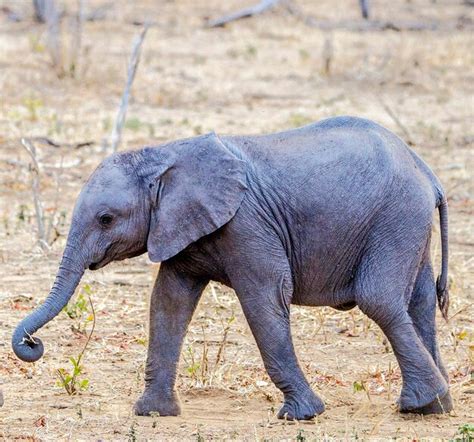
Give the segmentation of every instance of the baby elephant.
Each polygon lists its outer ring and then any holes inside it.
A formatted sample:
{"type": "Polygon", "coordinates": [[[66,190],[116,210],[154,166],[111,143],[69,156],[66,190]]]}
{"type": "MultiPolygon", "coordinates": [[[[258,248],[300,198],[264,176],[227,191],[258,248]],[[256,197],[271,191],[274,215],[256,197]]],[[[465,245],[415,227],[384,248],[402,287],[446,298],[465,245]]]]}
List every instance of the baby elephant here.
{"type": "Polygon", "coordinates": [[[399,402],[400,411],[427,414],[449,412],[452,408],[447,373],[440,358],[435,329],[436,299],[445,318],[448,310],[447,271],[448,260],[447,203],[443,188],[429,167],[394,134],[369,120],[340,116],[281,133],[259,136],[219,136],[214,133],[130,152],[114,154],[102,162],[83,187],[75,206],[68,239],[54,285],[45,302],[20,323],[13,334],[12,347],[20,360],[34,362],[43,355],[43,344],[32,335],[60,312],[70,299],[86,269],[99,269],[112,261],[133,257],[148,252],[151,261],[162,262],[151,298],[150,329],[145,391],[134,407],[137,414],[179,415],[180,407],[175,387],[176,371],[184,335],[202,293],[210,279],[234,288],[258,346],[268,375],[284,395],[284,403],[277,416],[289,419],[309,419],[325,410],[322,400],[312,391],[296,359],[290,331],[290,305],[329,306],[344,310],[357,306],[380,326],[390,342],[401,369],[403,385],[399,402]],[[430,256],[430,239],[435,207],[440,211],[442,258],[441,275],[435,284],[430,256]]]}

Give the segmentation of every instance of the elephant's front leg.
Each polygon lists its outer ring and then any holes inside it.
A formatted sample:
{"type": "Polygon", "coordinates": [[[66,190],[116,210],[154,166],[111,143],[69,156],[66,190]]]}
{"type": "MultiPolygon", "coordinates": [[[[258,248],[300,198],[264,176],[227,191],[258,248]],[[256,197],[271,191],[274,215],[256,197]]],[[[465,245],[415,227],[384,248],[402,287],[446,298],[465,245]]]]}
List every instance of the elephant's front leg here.
{"type": "Polygon", "coordinates": [[[148,415],[152,412],[156,412],[163,416],[180,414],[180,405],[175,386],[177,368],[183,341],[187,328],[202,292],[209,280],[197,279],[177,270],[172,264],[164,262],[161,266],[151,297],[150,308],[149,342],[145,378],[145,389],[141,397],[135,404],[135,413],[139,415],[148,415]]]}
{"type": "Polygon", "coordinates": [[[239,277],[234,287],[238,295],[245,315],[257,343],[266,369],[271,379],[284,395],[284,403],[278,414],[279,419],[300,420],[310,419],[324,411],[324,405],[322,401],[311,389],[298,363],[294,349],[291,336],[289,311],[292,294],[291,274],[286,264],[270,263],[270,268],[265,269],[261,261],[256,272],[248,272],[246,278],[239,277]]]}

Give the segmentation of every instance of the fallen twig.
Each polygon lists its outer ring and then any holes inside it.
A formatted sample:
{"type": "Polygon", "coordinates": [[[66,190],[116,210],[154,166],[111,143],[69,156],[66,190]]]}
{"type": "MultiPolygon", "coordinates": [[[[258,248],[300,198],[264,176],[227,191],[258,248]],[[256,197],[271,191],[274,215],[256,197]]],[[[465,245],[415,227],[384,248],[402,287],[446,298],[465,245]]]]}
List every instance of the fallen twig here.
{"type": "Polygon", "coordinates": [[[33,137],[32,140],[39,143],[46,144],[52,147],[58,148],[67,147],[65,148],[79,149],[85,147],[91,146],[95,144],[95,141],[87,141],[75,143],[68,143],[55,141],[48,137],[33,137]]]}
{"type": "Polygon", "coordinates": [[[151,24],[146,24],[141,33],[135,38],[128,66],[127,79],[125,87],[115,122],[110,139],[111,151],[116,152],[121,140],[121,135],[126,115],[129,99],[131,89],[135,76],[138,65],[140,60],[141,48],[147,32],[151,24]]]}
{"type": "Polygon", "coordinates": [[[208,21],[207,27],[219,27],[223,26],[228,23],[234,21],[241,19],[248,18],[260,14],[273,7],[283,0],[261,0],[258,4],[245,8],[235,12],[228,15],[223,16],[217,19],[208,21]]]}

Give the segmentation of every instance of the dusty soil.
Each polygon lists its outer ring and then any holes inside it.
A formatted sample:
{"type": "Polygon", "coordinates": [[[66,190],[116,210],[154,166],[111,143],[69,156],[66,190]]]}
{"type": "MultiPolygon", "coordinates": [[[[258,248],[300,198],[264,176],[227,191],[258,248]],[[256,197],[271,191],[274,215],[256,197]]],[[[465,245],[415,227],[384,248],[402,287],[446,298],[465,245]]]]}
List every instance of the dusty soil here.
{"type": "MultiPolygon", "coordinates": [[[[392,30],[359,32],[343,29],[341,22],[360,22],[356,1],[342,0],[300,1],[302,10],[335,26],[326,31],[310,28],[281,8],[222,29],[204,29],[203,19],[239,8],[241,1],[116,2],[103,20],[85,23],[76,78],[58,76],[46,50],[46,28],[31,21],[30,1],[0,1],[0,5],[21,13],[25,19],[16,23],[7,20],[5,9],[0,14],[0,199],[1,216],[0,239],[0,387],[6,400],[0,411],[0,438],[7,440],[124,440],[167,439],[308,440],[321,439],[454,438],[461,426],[472,422],[474,385],[471,379],[474,269],[473,132],[473,8],[460,1],[372,1],[375,19],[434,24],[431,31],[392,30]],[[151,18],[158,24],[148,34],[134,85],[121,150],[215,130],[219,133],[263,133],[293,127],[334,115],[351,114],[374,119],[407,139],[436,172],[446,187],[450,205],[450,241],[451,320],[438,322],[441,351],[450,374],[455,410],[450,415],[425,417],[398,414],[395,404],[401,385],[399,368],[379,329],[357,310],[344,313],[329,309],[291,308],[294,339],[302,367],[315,390],[324,398],[328,411],[310,422],[290,423],[274,419],[282,396],[268,378],[234,292],[215,283],[207,289],[187,335],[179,370],[178,386],[183,404],[183,416],[170,418],[133,416],[131,409],[142,388],[146,347],[147,298],[157,269],[145,256],[85,274],[80,293],[88,283],[96,314],[96,329],[84,356],[81,380],[89,380],[89,388],[72,397],[58,383],[57,368],[71,369],[70,356],[77,357],[87,338],[74,329],[79,324],[90,330],[90,308],[77,320],[63,313],[38,333],[46,344],[45,358],[32,365],[20,362],[11,352],[10,339],[15,324],[47,296],[61,255],[74,201],[83,181],[105,155],[102,142],[109,136],[126,76],[126,65],[133,38],[141,29],[132,23],[151,18]],[[62,146],[55,147],[36,140],[41,171],[41,194],[46,218],[62,216],[57,228],[59,236],[46,254],[38,246],[28,155],[19,143],[20,137],[48,137],[62,146]],[[74,144],[91,141],[95,144],[77,149],[74,144]],[[330,53],[329,73],[324,69],[330,53]]],[[[434,228],[433,259],[439,265],[439,228],[434,228]]],[[[63,35],[67,44],[70,38],[65,17],[63,35]]],[[[102,4],[94,0],[85,2],[89,10],[102,4]]],[[[66,4],[70,16],[76,9],[76,1],[66,4]]]]}

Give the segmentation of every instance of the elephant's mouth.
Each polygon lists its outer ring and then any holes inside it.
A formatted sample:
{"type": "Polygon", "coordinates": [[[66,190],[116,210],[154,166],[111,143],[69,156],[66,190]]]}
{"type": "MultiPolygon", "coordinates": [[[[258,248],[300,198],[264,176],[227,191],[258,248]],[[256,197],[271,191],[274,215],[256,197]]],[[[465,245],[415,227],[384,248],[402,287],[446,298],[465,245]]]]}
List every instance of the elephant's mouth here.
{"type": "Polygon", "coordinates": [[[88,266],[89,270],[97,270],[105,266],[113,261],[118,261],[139,256],[147,251],[146,245],[143,245],[136,250],[126,254],[127,255],[117,255],[110,245],[106,250],[103,257],[100,261],[93,262],[88,266]]]}
{"type": "Polygon", "coordinates": [[[109,246],[105,251],[103,258],[96,262],[93,262],[88,266],[89,270],[97,270],[103,267],[112,261],[114,259],[110,256],[110,252],[111,246],[109,246]]]}
{"type": "Polygon", "coordinates": [[[97,270],[103,267],[111,261],[106,258],[105,258],[98,262],[92,263],[91,263],[88,268],[93,271],[93,270],[97,270]]]}

